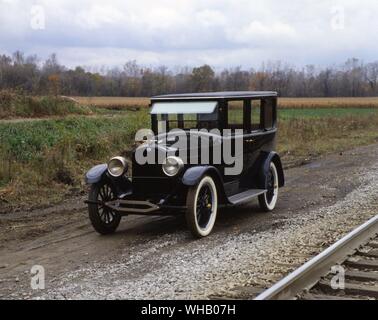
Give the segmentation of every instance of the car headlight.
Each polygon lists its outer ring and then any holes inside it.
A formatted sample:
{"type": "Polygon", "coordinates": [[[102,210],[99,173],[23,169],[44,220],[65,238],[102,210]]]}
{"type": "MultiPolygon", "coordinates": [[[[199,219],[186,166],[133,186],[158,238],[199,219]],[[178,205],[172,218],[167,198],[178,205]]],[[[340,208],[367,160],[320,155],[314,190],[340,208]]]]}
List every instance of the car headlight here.
{"type": "Polygon", "coordinates": [[[166,175],[171,177],[177,175],[180,170],[184,167],[184,163],[182,159],[178,157],[170,156],[165,159],[162,166],[163,171],[166,175]]]}
{"type": "Polygon", "coordinates": [[[115,177],[119,177],[121,176],[127,171],[128,167],[126,159],[123,157],[115,157],[111,159],[108,164],[108,171],[111,176],[115,177]]]}

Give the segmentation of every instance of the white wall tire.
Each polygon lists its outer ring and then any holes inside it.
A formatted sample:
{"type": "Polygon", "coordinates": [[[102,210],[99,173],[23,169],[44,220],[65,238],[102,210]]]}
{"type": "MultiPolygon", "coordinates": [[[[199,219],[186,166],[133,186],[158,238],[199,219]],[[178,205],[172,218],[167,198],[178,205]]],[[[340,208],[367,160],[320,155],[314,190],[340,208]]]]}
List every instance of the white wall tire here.
{"type": "Polygon", "coordinates": [[[264,194],[259,196],[258,198],[261,209],[267,212],[273,211],[275,208],[277,203],[278,197],[279,185],[278,176],[278,172],[274,162],[271,162],[269,168],[268,174],[265,177],[267,189],[267,192],[264,194]]]}
{"type": "Polygon", "coordinates": [[[207,237],[212,231],[216,220],[218,208],[218,200],[217,189],[214,180],[209,176],[205,176],[196,186],[189,188],[187,196],[187,203],[186,219],[188,227],[193,235],[198,238],[207,237]]]}

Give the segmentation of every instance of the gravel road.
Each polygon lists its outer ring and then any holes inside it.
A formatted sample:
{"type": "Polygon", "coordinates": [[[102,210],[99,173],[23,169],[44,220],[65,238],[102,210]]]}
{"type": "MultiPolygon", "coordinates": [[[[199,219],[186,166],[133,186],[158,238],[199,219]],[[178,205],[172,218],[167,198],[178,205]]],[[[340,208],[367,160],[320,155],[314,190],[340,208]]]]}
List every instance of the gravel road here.
{"type": "Polygon", "coordinates": [[[0,215],[0,298],[24,299],[28,298],[47,299],[184,299],[223,297],[249,298],[270,285],[376,214],[378,210],[378,144],[328,156],[301,167],[286,170],[287,186],[280,191],[280,199],[276,211],[268,214],[259,212],[257,201],[243,207],[221,210],[213,235],[203,240],[193,240],[186,229],[184,217],[125,217],[117,233],[107,237],[97,235],[89,225],[82,199],[69,200],[61,205],[53,208],[0,215]],[[46,290],[30,290],[30,268],[34,265],[44,265],[46,276],[46,290]]]}

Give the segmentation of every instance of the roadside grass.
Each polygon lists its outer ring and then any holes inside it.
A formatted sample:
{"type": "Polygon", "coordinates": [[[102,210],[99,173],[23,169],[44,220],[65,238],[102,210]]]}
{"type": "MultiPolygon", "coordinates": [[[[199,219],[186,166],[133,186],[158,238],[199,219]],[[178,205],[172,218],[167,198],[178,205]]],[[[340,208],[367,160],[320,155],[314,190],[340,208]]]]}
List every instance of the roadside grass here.
{"type": "MultiPolygon", "coordinates": [[[[0,212],[7,212],[10,207],[49,204],[58,202],[68,196],[86,190],[83,180],[84,173],[95,164],[106,162],[112,156],[121,154],[127,155],[133,142],[135,132],[140,128],[150,128],[150,120],[147,108],[134,112],[129,110],[115,115],[99,115],[95,117],[88,117],[84,115],[70,116],[63,119],[45,119],[37,121],[0,122],[0,212]]],[[[378,109],[356,108],[338,109],[327,108],[321,109],[291,110],[279,110],[278,150],[287,166],[299,164],[331,152],[340,152],[354,147],[378,142],[378,109]]]]}
{"type": "Polygon", "coordinates": [[[115,117],[102,117],[90,118],[83,116],[71,116],[65,119],[53,119],[12,123],[0,123],[0,207],[19,203],[26,204],[30,203],[39,204],[51,201],[58,201],[63,199],[70,190],[84,189],[82,178],[86,170],[96,164],[105,162],[113,155],[125,153],[133,142],[135,133],[138,129],[149,126],[149,117],[147,112],[131,112],[126,115],[115,117]]]}
{"type": "Polygon", "coordinates": [[[292,118],[279,121],[277,148],[286,165],[299,164],[329,153],[341,152],[355,147],[372,144],[378,142],[378,111],[374,113],[362,115],[346,115],[342,117],[308,118],[292,118]]]}

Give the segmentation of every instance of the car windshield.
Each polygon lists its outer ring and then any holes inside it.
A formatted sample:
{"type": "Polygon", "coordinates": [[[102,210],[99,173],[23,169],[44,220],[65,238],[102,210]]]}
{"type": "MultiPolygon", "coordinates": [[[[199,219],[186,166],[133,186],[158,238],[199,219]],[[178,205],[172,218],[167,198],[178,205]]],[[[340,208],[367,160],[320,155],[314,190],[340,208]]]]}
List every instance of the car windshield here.
{"type": "Polygon", "coordinates": [[[152,114],[208,114],[212,114],[217,106],[217,102],[215,101],[204,102],[199,101],[197,102],[159,102],[153,103],[151,113],[152,114]]]}
{"type": "Polygon", "coordinates": [[[157,126],[159,132],[168,131],[174,129],[185,129],[206,128],[208,129],[217,128],[218,124],[218,102],[214,101],[201,101],[197,102],[155,102],[152,106],[151,114],[156,116],[157,126]]]}

